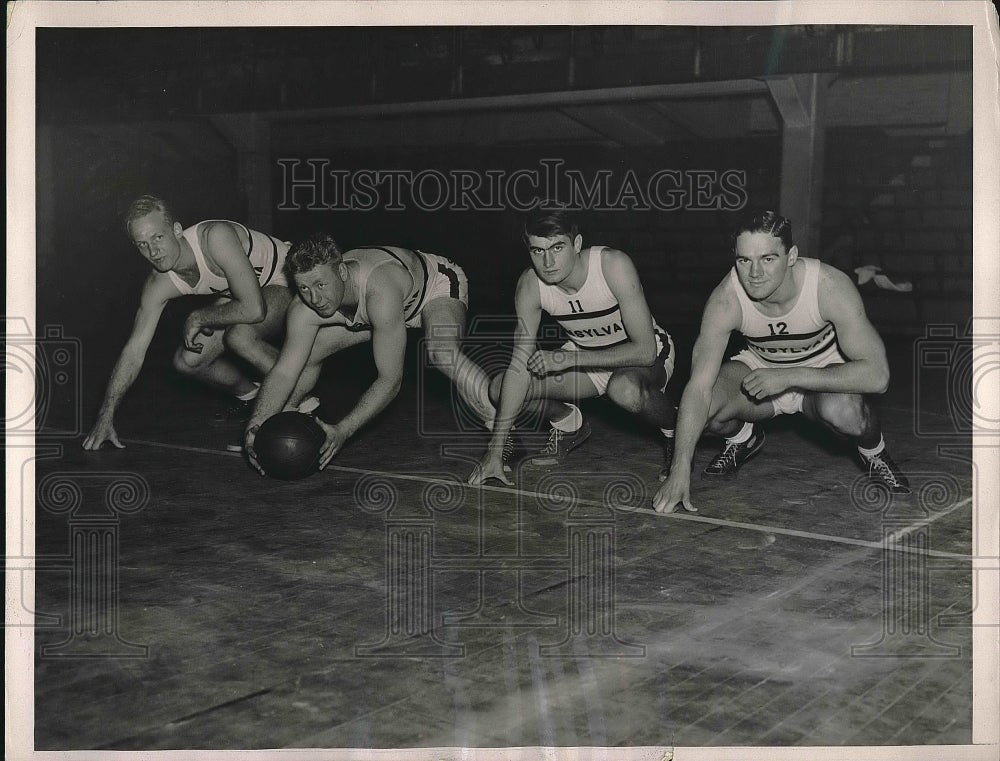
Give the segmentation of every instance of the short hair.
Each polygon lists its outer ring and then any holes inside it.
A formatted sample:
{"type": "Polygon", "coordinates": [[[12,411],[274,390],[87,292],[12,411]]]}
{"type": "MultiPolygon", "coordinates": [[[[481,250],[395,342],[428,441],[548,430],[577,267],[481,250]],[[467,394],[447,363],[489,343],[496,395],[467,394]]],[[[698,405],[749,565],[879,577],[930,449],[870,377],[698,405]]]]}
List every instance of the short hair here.
{"type": "Polygon", "coordinates": [[[132,222],[156,211],[162,212],[168,224],[172,226],[176,219],[170,204],[163,199],[152,195],[142,195],[135,199],[128,208],[124,217],[124,224],[126,233],[130,233],[130,226],[132,222]]]}
{"type": "Polygon", "coordinates": [[[312,270],[317,266],[325,264],[336,265],[342,261],[342,253],[332,234],[321,232],[311,235],[293,245],[287,253],[285,266],[289,276],[312,270]]]}
{"type": "Polygon", "coordinates": [[[766,233],[781,240],[787,253],[794,246],[791,221],[774,211],[768,210],[752,210],[742,217],[739,224],[734,228],[731,237],[731,248],[735,253],[736,240],[742,233],[747,232],[753,233],[760,232],[766,233]]]}
{"type": "Polygon", "coordinates": [[[525,218],[523,230],[523,236],[526,242],[528,236],[549,238],[564,234],[574,240],[580,233],[579,227],[574,214],[566,207],[550,205],[543,205],[528,213],[525,218]]]}

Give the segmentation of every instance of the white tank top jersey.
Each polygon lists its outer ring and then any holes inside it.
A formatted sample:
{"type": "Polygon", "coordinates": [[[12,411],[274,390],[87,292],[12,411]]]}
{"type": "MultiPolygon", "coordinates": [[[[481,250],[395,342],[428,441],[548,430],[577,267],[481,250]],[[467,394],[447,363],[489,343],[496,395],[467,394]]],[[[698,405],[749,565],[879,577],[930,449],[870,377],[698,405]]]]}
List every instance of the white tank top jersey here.
{"type": "Polygon", "coordinates": [[[797,260],[805,266],[805,273],[801,291],[795,304],[786,314],[774,317],[763,314],[748,296],[739,281],[735,268],[730,273],[732,285],[738,297],[742,313],[740,331],[746,339],[749,350],[768,363],[783,366],[825,366],[835,357],[844,360],[837,345],[836,333],[833,324],[821,317],[818,304],[819,260],[801,257],[797,260]]]}
{"type": "Polygon", "coordinates": [[[404,300],[404,321],[408,322],[420,311],[428,277],[427,261],[420,251],[414,251],[416,263],[420,264],[420,270],[416,271],[394,252],[387,248],[374,246],[363,250],[357,249],[344,253],[343,262],[358,262],[357,274],[358,303],[353,316],[345,326],[349,331],[371,330],[370,318],[367,312],[367,284],[372,271],[383,265],[399,266],[408,271],[412,281],[411,289],[404,300]]]}
{"type": "Polygon", "coordinates": [[[168,273],[176,286],[184,295],[201,295],[225,293],[230,289],[226,278],[212,272],[205,261],[205,257],[200,245],[198,232],[200,227],[208,222],[226,222],[241,229],[246,233],[247,241],[243,243],[246,254],[256,274],[261,287],[271,284],[288,285],[283,269],[286,254],[290,247],[287,243],[278,240],[268,235],[248,228],[240,223],[226,220],[205,220],[185,229],[182,234],[192,248],[200,276],[198,282],[191,287],[172,271],[168,273]]]}
{"type": "MultiPolygon", "coordinates": [[[[605,247],[593,246],[580,256],[589,256],[587,280],[576,293],[570,294],[558,286],[546,284],[536,277],[542,309],[553,317],[566,332],[570,340],[582,349],[603,349],[623,343],[629,340],[622,321],[619,303],[608,285],[603,272],[601,254],[605,247]]],[[[663,332],[654,319],[652,323],[654,331],[663,332]]]]}

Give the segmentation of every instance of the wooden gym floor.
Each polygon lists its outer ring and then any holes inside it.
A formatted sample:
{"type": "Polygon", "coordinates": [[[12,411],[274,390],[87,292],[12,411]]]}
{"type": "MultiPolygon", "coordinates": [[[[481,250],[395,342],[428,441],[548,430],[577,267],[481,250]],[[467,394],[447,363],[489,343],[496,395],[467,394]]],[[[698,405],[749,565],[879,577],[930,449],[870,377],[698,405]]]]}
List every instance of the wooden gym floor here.
{"type": "MultiPolygon", "coordinates": [[[[649,508],[660,460],[658,439],[600,400],[584,404],[595,433],[559,470],[524,466],[517,473],[517,488],[462,486],[485,437],[457,434],[446,384],[422,377],[414,351],[399,399],[322,473],[292,484],[259,477],[224,446],[239,435],[240,424],[207,422],[228,402],[173,377],[161,363],[148,366],[118,417],[126,450],[84,453],[76,436],[37,460],[35,738],[37,750],[488,747],[543,746],[725,746],[970,744],[972,737],[971,581],[972,473],[967,446],[939,453],[937,439],[915,436],[911,340],[893,347],[894,387],[878,403],[890,452],[914,479],[915,496],[883,503],[859,486],[860,469],[840,445],[794,418],[770,422],[767,447],[729,484],[692,481],[697,514],[655,515],[649,508]],[[885,533],[896,533],[898,552],[884,549],[885,533]]],[[[335,414],[363,388],[368,358],[360,353],[329,369],[323,380],[323,408],[335,414]]],[[[920,419],[948,421],[941,397],[920,419]]],[[[698,452],[697,470],[717,446],[708,440],[698,452]]],[[[528,431],[521,451],[539,444],[528,431]]]]}

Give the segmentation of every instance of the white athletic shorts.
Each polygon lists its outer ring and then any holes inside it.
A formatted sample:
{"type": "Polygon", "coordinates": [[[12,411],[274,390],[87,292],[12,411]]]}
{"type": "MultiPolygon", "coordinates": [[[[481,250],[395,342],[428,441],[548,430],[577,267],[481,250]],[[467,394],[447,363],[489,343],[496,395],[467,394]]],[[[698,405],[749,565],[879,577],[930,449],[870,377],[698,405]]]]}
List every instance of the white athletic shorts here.
{"type": "MultiPolygon", "coordinates": [[[[675,349],[671,335],[657,328],[654,333],[658,355],[656,362],[662,362],[666,375],[666,380],[664,388],[672,375],[675,363],[675,349]]],[[[592,382],[601,396],[605,395],[609,382],[614,370],[582,370],[592,382]]],[[[561,348],[568,351],[588,351],[588,349],[582,349],[571,341],[567,341],[561,348]]]]}
{"type": "MultiPolygon", "coordinates": [[[[802,412],[804,393],[796,390],[790,390],[769,398],[774,408],[774,415],[785,414],[794,414],[802,412]]],[[[741,362],[752,369],[778,369],[782,367],[768,362],[749,349],[744,349],[729,359],[741,362]]],[[[810,364],[805,366],[818,368],[843,363],[843,359],[836,354],[817,364],[810,364]]]]}
{"type": "Polygon", "coordinates": [[[434,300],[442,297],[456,299],[467,307],[469,302],[468,289],[468,279],[463,269],[458,265],[445,257],[418,251],[418,256],[422,257],[427,267],[425,291],[419,308],[415,315],[406,322],[406,326],[412,328],[422,327],[422,321],[421,317],[424,306],[434,300]]]}

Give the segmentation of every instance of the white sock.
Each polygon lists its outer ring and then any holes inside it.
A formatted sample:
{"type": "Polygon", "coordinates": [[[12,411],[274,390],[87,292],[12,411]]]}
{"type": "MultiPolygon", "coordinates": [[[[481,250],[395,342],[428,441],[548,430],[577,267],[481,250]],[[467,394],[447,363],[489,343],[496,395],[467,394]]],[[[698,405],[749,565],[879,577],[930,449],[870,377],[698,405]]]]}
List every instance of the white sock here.
{"type": "Polygon", "coordinates": [[[885,448],[884,438],[880,435],[879,443],[872,449],[866,449],[859,446],[857,448],[862,455],[869,458],[873,457],[881,453],[885,448]]]}
{"type": "Polygon", "coordinates": [[[751,438],[753,431],[753,424],[749,423],[745,423],[743,427],[735,436],[725,438],[727,442],[735,444],[741,444],[746,442],[751,438]]]}
{"type": "Polygon", "coordinates": [[[666,438],[674,438],[675,434],[674,429],[660,429],[662,434],[666,438]]]}
{"type": "Polygon", "coordinates": [[[567,416],[557,421],[550,421],[551,426],[556,429],[568,433],[576,432],[582,425],[583,421],[582,414],[577,406],[570,404],[565,405],[572,410],[567,416]]]}
{"type": "Polygon", "coordinates": [[[249,392],[243,395],[237,395],[237,399],[241,401],[249,401],[255,399],[260,389],[260,384],[256,382],[253,382],[254,388],[249,392]]]}
{"type": "MultiPolygon", "coordinates": [[[[496,419],[494,417],[484,422],[484,425],[487,430],[491,432],[495,429],[496,419]]],[[[512,425],[509,430],[511,433],[515,431],[516,426],[512,425]]]]}
{"type": "Polygon", "coordinates": [[[311,414],[320,407],[320,400],[315,396],[308,396],[302,400],[296,409],[300,412],[306,414],[311,414]]]}

